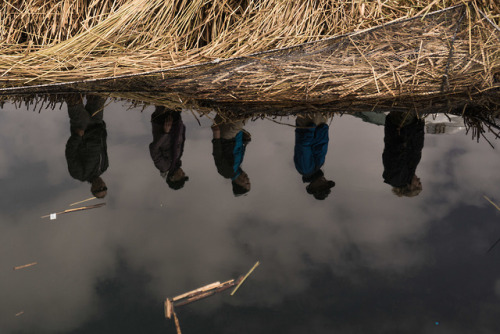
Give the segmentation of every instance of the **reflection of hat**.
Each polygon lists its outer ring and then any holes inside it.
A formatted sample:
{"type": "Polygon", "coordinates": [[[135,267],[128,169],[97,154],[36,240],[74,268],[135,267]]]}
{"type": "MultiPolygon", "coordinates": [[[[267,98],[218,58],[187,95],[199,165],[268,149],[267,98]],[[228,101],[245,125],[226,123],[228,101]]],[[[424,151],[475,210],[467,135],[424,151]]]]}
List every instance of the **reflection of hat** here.
{"type": "Polygon", "coordinates": [[[233,181],[232,182],[232,188],[234,196],[235,196],[237,197],[245,194],[251,190],[240,185],[233,181]]]}
{"type": "Polygon", "coordinates": [[[319,200],[323,200],[326,199],[331,192],[331,190],[329,190],[335,186],[335,182],[330,180],[325,180],[325,182],[324,182],[319,185],[314,187],[314,188],[309,185],[306,188],[306,189],[308,193],[313,195],[315,199],[319,200]]]}
{"type": "Polygon", "coordinates": [[[168,177],[166,177],[166,182],[171,189],[176,190],[180,189],[184,187],[185,182],[189,180],[189,176],[185,176],[179,180],[173,181],[168,177]]]}

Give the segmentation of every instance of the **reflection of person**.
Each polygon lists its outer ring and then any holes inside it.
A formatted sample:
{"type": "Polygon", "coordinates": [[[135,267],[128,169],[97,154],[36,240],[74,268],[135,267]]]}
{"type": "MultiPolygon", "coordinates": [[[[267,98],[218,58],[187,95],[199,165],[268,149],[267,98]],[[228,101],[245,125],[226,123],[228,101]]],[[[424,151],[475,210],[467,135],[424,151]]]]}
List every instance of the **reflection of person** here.
{"type": "Polygon", "coordinates": [[[212,127],[213,135],[213,157],[219,174],[226,178],[231,179],[232,183],[233,193],[236,196],[242,195],[250,191],[251,187],[250,181],[248,175],[241,167],[245,152],[246,146],[251,139],[250,135],[243,127],[245,123],[243,119],[236,120],[224,121],[218,114],[215,119],[215,123],[212,127]]]}
{"type": "Polygon", "coordinates": [[[105,183],[100,176],[108,167],[108,161],[106,139],[107,135],[105,122],[103,120],[103,110],[106,99],[95,95],[88,95],[86,106],[83,105],[83,101],[80,95],[75,94],[66,99],[70,121],[70,127],[71,135],[67,142],[65,152],[69,172],[72,177],[83,182],[89,182],[91,185],[91,191],[94,196],[101,199],[107,195],[107,188],[105,183]]]}
{"type": "Polygon", "coordinates": [[[151,117],[153,137],[153,141],[149,146],[150,154],[155,166],[159,170],[162,177],[164,177],[170,188],[177,190],[183,187],[188,178],[181,167],[182,163],[181,159],[184,147],[186,129],[181,116],[180,112],[171,110],[166,110],[165,107],[157,106],[155,111],[151,117]]]}
{"type": "Polygon", "coordinates": [[[335,186],[335,182],[326,179],[321,168],[324,163],[328,148],[329,138],[329,127],[326,123],[326,117],[316,113],[309,115],[299,115],[296,119],[294,158],[294,163],[297,171],[302,175],[302,179],[304,183],[309,183],[306,188],[307,192],[319,200],[324,200],[331,193],[331,188],[335,186]]]}
{"type": "Polygon", "coordinates": [[[398,112],[393,111],[388,114],[384,127],[385,133],[384,140],[385,148],[382,156],[384,168],[383,177],[385,182],[393,187],[393,193],[400,197],[404,196],[409,197],[417,196],[422,190],[422,185],[419,179],[415,173],[417,166],[421,159],[421,154],[424,143],[424,130],[425,122],[414,114],[398,112]]]}

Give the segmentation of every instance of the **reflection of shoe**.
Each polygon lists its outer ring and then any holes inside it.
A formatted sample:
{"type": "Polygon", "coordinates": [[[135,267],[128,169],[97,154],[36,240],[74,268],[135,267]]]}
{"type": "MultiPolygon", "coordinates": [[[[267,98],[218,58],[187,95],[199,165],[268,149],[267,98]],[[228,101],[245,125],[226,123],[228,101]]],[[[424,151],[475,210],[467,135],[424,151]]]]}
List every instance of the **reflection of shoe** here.
{"type": "Polygon", "coordinates": [[[243,141],[247,143],[251,141],[251,134],[246,130],[244,129],[242,130],[243,134],[243,141]]]}
{"type": "Polygon", "coordinates": [[[335,182],[330,180],[327,180],[323,178],[322,178],[318,181],[314,182],[314,181],[306,187],[306,191],[314,196],[314,198],[318,200],[322,200],[326,199],[331,192],[331,188],[335,187],[335,182]]]}

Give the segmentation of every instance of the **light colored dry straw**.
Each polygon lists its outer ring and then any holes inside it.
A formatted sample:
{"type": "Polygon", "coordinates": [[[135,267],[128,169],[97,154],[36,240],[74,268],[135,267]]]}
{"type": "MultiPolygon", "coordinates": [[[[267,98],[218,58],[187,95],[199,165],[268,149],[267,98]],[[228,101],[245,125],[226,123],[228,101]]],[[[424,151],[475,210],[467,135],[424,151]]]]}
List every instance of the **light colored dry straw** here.
{"type": "MultiPolygon", "coordinates": [[[[389,1],[277,0],[260,1],[252,0],[117,0],[109,1],[4,0],[5,5],[0,10],[0,21],[5,23],[0,28],[0,86],[71,81],[76,79],[104,77],[169,68],[185,64],[199,63],[210,59],[234,57],[274,48],[282,48],[374,26],[399,18],[407,17],[463,2],[462,0],[428,1],[389,1]]],[[[498,22],[499,6],[494,0],[477,1],[498,22]]]]}

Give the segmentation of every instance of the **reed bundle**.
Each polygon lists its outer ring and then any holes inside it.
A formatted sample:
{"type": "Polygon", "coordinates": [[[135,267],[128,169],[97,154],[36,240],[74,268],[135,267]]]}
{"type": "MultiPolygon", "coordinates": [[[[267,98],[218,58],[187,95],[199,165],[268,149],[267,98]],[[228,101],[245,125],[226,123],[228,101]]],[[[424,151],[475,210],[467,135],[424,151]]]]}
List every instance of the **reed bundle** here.
{"type": "Polygon", "coordinates": [[[57,86],[41,87],[42,91],[35,91],[32,86],[28,92],[57,93],[63,88],[69,91],[100,92],[132,92],[144,91],[162,93],[180,101],[193,100],[226,103],[290,102],[318,104],[337,102],[352,104],[356,101],[379,101],[392,99],[399,103],[415,99],[427,101],[429,97],[459,95],[462,100],[488,93],[500,101],[497,94],[500,90],[500,31],[472,6],[460,5],[423,16],[419,16],[382,25],[368,30],[267,52],[257,53],[224,61],[213,61],[197,66],[188,66],[146,75],[124,77],[107,80],[79,82],[57,86]]]}
{"type": "MultiPolygon", "coordinates": [[[[275,48],[284,48],[382,24],[397,18],[409,17],[465,2],[460,0],[424,1],[396,0],[376,1],[360,0],[344,1],[322,0],[267,0],[116,0],[112,1],[84,0],[71,1],[47,0],[4,0],[0,12],[0,88],[33,84],[65,82],[80,79],[101,78],[177,67],[182,65],[202,63],[212,59],[243,56],[275,48]]],[[[473,5],[479,6],[494,20],[499,21],[500,5],[494,0],[476,0],[473,5]]],[[[318,88],[324,86],[324,79],[320,78],[315,84],[318,88]]],[[[489,42],[488,37],[479,36],[481,44],[489,42]]],[[[370,68],[360,69],[367,81],[366,71],[373,72],[370,68]]],[[[386,77],[376,83],[385,87],[386,77]]],[[[358,86],[350,81],[350,91],[358,86]]],[[[419,87],[412,78],[414,90],[419,87]]],[[[309,66],[306,60],[299,65],[309,66]]],[[[267,85],[262,88],[272,90],[267,85]]],[[[488,60],[495,62],[495,57],[488,60]]]]}

